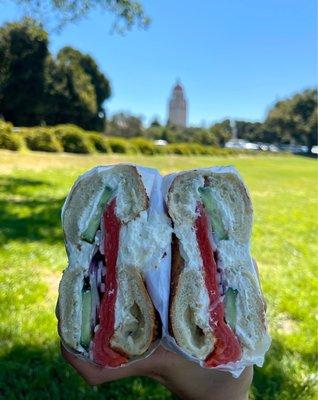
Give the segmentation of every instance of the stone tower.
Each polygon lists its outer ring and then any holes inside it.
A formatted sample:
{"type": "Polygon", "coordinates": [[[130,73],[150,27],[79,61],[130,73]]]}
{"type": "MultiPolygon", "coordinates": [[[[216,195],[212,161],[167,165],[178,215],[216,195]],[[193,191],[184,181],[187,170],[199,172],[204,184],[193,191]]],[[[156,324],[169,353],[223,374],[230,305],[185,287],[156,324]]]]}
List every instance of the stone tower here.
{"type": "Polygon", "coordinates": [[[187,102],[184,94],[184,90],[180,82],[177,81],[173,89],[172,94],[170,98],[168,107],[169,111],[168,120],[168,125],[171,125],[179,127],[186,127],[187,123],[187,102]]]}

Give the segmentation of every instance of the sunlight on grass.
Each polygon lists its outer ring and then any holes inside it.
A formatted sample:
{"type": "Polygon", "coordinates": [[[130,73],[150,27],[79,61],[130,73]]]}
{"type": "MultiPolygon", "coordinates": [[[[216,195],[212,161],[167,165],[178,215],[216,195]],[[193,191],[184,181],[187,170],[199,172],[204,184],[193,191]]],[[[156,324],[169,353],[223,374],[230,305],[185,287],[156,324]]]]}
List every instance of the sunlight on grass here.
{"type": "Polygon", "coordinates": [[[171,399],[176,398],[160,385],[144,378],[133,378],[91,389],[60,359],[54,312],[60,273],[67,266],[60,223],[60,208],[69,189],[79,174],[96,165],[120,162],[133,162],[157,168],[164,174],[177,170],[215,165],[235,165],[243,176],[250,190],[255,210],[255,220],[252,243],[253,256],[258,260],[263,289],[267,299],[273,344],[263,369],[256,368],[255,377],[251,396],[256,400],[271,400],[314,399],[315,393],[314,381],[317,316],[317,299],[318,285],[315,275],[317,264],[317,169],[315,160],[293,157],[251,157],[229,158],[161,156],[83,156],[60,154],[29,153],[21,154],[2,151],[0,155],[0,310],[0,397],[16,399],[20,398],[37,399],[41,398],[94,399],[171,399]]]}

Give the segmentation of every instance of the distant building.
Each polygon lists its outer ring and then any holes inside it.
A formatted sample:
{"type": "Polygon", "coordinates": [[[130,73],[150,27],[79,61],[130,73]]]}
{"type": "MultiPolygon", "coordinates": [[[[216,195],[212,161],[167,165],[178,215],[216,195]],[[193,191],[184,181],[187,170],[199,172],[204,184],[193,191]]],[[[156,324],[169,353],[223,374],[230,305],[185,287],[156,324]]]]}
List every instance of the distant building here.
{"type": "Polygon", "coordinates": [[[172,94],[169,100],[168,107],[168,125],[171,125],[179,127],[186,127],[187,123],[187,103],[184,92],[184,89],[179,81],[177,81],[173,89],[172,94]]]}

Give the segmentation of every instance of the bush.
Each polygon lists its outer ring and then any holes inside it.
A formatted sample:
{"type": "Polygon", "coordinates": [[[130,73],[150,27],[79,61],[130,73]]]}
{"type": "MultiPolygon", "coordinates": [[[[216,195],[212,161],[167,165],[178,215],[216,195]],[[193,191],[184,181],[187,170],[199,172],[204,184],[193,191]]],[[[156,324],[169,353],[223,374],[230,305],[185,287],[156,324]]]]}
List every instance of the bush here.
{"type": "Polygon", "coordinates": [[[196,143],[190,143],[187,145],[190,152],[194,155],[205,155],[209,154],[209,149],[208,151],[209,146],[204,146],[200,144],[196,143]]]}
{"type": "Polygon", "coordinates": [[[58,134],[59,139],[64,151],[65,152],[74,153],[87,154],[93,152],[93,147],[88,138],[86,135],[80,132],[72,131],[74,132],[66,132],[58,134]]]}
{"type": "Polygon", "coordinates": [[[25,138],[26,144],[28,149],[35,151],[58,152],[62,150],[62,146],[61,145],[54,134],[47,128],[40,128],[38,129],[30,130],[29,133],[25,133],[25,138]]]}
{"type": "Polygon", "coordinates": [[[214,156],[249,155],[256,155],[247,150],[223,148],[211,146],[204,146],[200,144],[194,143],[173,143],[162,147],[162,153],[169,154],[184,155],[188,156],[193,155],[205,155],[214,156]]]}
{"type": "Polygon", "coordinates": [[[13,125],[10,123],[4,121],[0,119],[0,133],[12,133],[12,131],[13,125]]]}
{"type": "Polygon", "coordinates": [[[81,128],[73,124],[59,124],[61,125],[57,125],[50,128],[53,133],[60,139],[63,135],[68,133],[71,134],[85,134],[85,131],[81,128]]]}
{"type": "Polygon", "coordinates": [[[132,139],[130,142],[137,150],[143,154],[147,155],[151,155],[159,153],[159,151],[156,145],[152,142],[148,140],[141,138],[134,138],[136,139],[132,139]]]}
{"type": "Polygon", "coordinates": [[[87,136],[90,142],[97,152],[102,153],[109,153],[111,150],[109,145],[106,139],[101,134],[95,133],[88,133],[87,136]]]}
{"type": "Polygon", "coordinates": [[[127,140],[125,140],[121,138],[116,138],[112,137],[107,139],[107,143],[112,152],[115,153],[125,154],[128,153],[135,153],[136,151],[136,147],[135,147],[127,140]]]}
{"type": "Polygon", "coordinates": [[[0,131],[0,149],[4,149],[16,151],[20,149],[22,144],[22,140],[20,136],[16,134],[4,132],[0,131]]]}
{"type": "Polygon", "coordinates": [[[191,155],[191,149],[189,145],[188,144],[180,143],[178,144],[169,144],[164,147],[164,152],[168,154],[185,155],[191,155]]]}

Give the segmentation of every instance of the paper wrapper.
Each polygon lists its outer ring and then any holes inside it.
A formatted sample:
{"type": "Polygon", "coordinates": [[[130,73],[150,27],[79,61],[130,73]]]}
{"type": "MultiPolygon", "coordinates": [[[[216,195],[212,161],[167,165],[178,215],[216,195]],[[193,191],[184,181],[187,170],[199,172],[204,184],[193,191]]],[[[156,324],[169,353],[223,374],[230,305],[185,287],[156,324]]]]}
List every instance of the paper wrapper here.
{"type": "MultiPolygon", "coordinates": [[[[157,347],[161,344],[167,349],[176,353],[191,361],[200,364],[203,368],[205,364],[196,358],[189,355],[178,346],[175,340],[169,333],[168,325],[169,307],[171,263],[171,234],[172,232],[170,220],[166,214],[164,200],[172,182],[179,173],[175,173],[162,178],[156,169],[147,168],[130,164],[135,166],[143,181],[149,200],[148,220],[159,219],[166,222],[167,235],[169,236],[169,243],[157,253],[149,256],[149,268],[143,271],[144,277],[149,295],[152,299],[155,308],[159,313],[162,325],[161,339],[157,339],[150,347],[147,352],[140,356],[132,358],[125,364],[115,368],[120,368],[133,363],[150,356],[157,347]]],[[[264,364],[264,356],[270,345],[271,340],[268,334],[264,339],[263,347],[257,356],[246,358],[234,363],[230,363],[212,368],[217,370],[230,372],[234,378],[238,378],[246,366],[255,364],[260,367],[264,364]]],[[[226,172],[234,173],[239,176],[236,170],[231,167],[211,167],[213,168],[199,169],[199,171],[206,172],[222,173],[226,172]]],[[[91,360],[70,348],[63,342],[64,347],[73,354],[93,364],[98,365],[91,360]]],[[[97,167],[85,174],[85,175],[94,173],[98,168],[109,169],[114,167],[114,164],[109,166],[97,167]]],[[[62,212],[67,202],[66,198],[62,212]]],[[[113,367],[103,367],[105,368],[114,369],[113,367]]]]}
{"type": "MultiPolygon", "coordinates": [[[[149,254],[145,247],[145,254],[147,254],[147,264],[150,267],[142,270],[148,292],[160,317],[162,322],[162,326],[167,324],[168,320],[168,310],[170,277],[171,251],[171,223],[164,211],[163,202],[163,198],[161,192],[162,178],[156,169],[143,167],[132,164],[124,164],[127,165],[132,165],[136,167],[138,172],[141,177],[149,199],[148,218],[148,222],[156,221],[160,221],[166,224],[167,245],[161,248],[153,254],[149,254]]],[[[162,332],[158,331],[159,339],[155,340],[143,355],[130,358],[128,362],[118,367],[114,367],[104,366],[104,368],[114,369],[124,367],[147,357],[159,346],[162,332]]],[[[61,338],[64,347],[70,352],[79,358],[83,359],[92,364],[100,366],[86,356],[69,347],[61,338]]],[[[77,183],[81,178],[102,170],[108,170],[114,167],[113,164],[108,166],[101,166],[94,168],[78,178],[77,183]]],[[[72,189],[66,199],[62,209],[62,215],[68,200],[72,193],[72,189]]],[[[144,245],[141,240],[140,245],[144,245]]],[[[76,184],[75,182],[73,188],[76,184]]]]}
{"type": "MultiPolygon", "coordinates": [[[[238,378],[246,367],[254,364],[260,367],[263,366],[265,354],[269,348],[271,341],[270,336],[266,332],[261,347],[255,355],[246,357],[244,353],[242,359],[236,362],[231,362],[226,364],[211,368],[217,370],[230,372],[234,378],[238,378]]],[[[166,317],[166,313],[164,313],[163,328],[163,332],[162,343],[164,347],[171,351],[173,351],[191,361],[199,364],[206,369],[204,362],[188,354],[181,349],[174,338],[169,334],[168,319],[166,317]]],[[[161,193],[166,201],[168,191],[175,177],[188,171],[181,171],[183,172],[171,174],[163,178],[161,193]]],[[[243,183],[242,179],[234,167],[214,167],[195,170],[202,172],[225,173],[231,173],[237,175],[243,183]]],[[[257,277],[257,272],[253,268],[252,274],[257,277]]],[[[252,259],[250,264],[253,265],[252,259]]]]}

